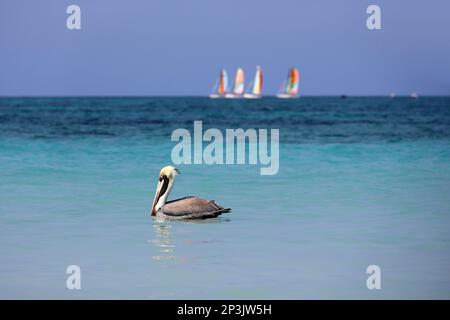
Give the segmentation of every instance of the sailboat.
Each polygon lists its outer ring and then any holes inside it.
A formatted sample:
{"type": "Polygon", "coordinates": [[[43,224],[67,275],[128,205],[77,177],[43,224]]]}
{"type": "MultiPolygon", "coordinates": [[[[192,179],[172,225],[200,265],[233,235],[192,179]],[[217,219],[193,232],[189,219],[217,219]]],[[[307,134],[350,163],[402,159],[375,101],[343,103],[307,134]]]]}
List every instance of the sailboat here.
{"type": "Polygon", "coordinates": [[[244,94],[244,98],[250,99],[261,98],[262,94],[262,86],[263,84],[262,71],[260,66],[257,66],[255,77],[252,83],[253,83],[253,87],[251,93],[246,93],[244,94]]]}
{"type": "Polygon", "coordinates": [[[221,98],[225,97],[227,91],[228,83],[228,77],[227,73],[225,69],[221,69],[218,80],[217,81],[212,91],[214,92],[209,95],[210,98],[221,98]]]}
{"type": "Polygon", "coordinates": [[[289,71],[287,79],[283,84],[282,87],[281,92],[277,94],[278,99],[279,98],[298,98],[297,92],[298,94],[299,78],[299,73],[297,69],[292,67],[289,71]]]}
{"type": "Polygon", "coordinates": [[[225,94],[225,98],[241,98],[244,92],[244,72],[242,68],[237,68],[236,70],[235,77],[233,85],[233,89],[232,93],[229,93],[225,94]]]}

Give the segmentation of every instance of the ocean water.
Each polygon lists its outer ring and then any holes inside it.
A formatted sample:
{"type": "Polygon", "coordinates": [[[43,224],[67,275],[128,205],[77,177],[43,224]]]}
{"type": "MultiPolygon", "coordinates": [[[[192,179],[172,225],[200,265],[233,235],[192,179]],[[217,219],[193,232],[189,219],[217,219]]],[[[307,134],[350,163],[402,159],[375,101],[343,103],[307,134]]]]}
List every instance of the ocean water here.
{"type": "Polygon", "coordinates": [[[399,98],[351,97],[344,99],[329,97],[304,97],[292,101],[269,98],[252,101],[179,97],[173,98],[0,98],[0,298],[39,298],[85,299],[104,298],[163,299],[246,299],[339,299],[450,298],[450,97],[399,98]],[[215,200],[234,211],[217,219],[194,223],[154,221],[149,214],[160,168],[171,163],[171,150],[176,143],[169,138],[175,128],[192,129],[194,120],[203,120],[203,128],[280,128],[280,167],[277,176],[260,176],[260,165],[179,165],[182,174],[178,177],[170,198],[194,195],[215,200]],[[81,290],[68,290],[66,269],[70,264],[81,267],[81,290]],[[381,290],[369,290],[366,285],[368,265],[378,265],[381,270],[381,290]]]}

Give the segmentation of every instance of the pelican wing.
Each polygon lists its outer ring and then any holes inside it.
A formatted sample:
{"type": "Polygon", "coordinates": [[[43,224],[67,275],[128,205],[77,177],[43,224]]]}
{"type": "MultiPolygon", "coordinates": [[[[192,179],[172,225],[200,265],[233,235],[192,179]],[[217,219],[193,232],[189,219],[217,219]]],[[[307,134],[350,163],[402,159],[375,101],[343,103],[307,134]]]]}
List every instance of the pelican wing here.
{"type": "Polygon", "coordinates": [[[183,198],[171,201],[166,203],[161,209],[162,213],[166,215],[174,218],[191,219],[203,219],[216,217],[224,213],[231,211],[231,208],[225,208],[217,204],[212,200],[208,200],[190,196],[190,197],[183,198]]]}

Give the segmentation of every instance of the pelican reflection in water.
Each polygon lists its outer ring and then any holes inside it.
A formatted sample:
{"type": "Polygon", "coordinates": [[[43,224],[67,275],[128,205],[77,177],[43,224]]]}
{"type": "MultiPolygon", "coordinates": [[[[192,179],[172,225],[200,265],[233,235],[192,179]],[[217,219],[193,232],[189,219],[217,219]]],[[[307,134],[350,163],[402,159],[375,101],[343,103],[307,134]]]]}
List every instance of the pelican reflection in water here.
{"type": "Polygon", "coordinates": [[[188,220],[213,218],[217,217],[224,213],[230,212],[231,208],[225,208],[215,203],[214,200],[207,200],[192,196],[189,196],[175,200],[167,201],[168,196],[174,185],[175,178],[180,172],[174,166],[165,166],[160,172],[158,183],[151,210],[151,215],[163,220],[188,220]]]}
{"type": "MultiPolygon", "coordinates": [[[[176,226],[162,221],[153,224],[154,234],[153,239],[148,241],[159,251],[152,257],[154,260],[165,261],[171,261],[184,263],[190,260],[193,257],[185,256],[180,256],[179,251],[177,253],[177,247],[185,248],[189,246],[208,245],[221,241],[210,235],[208,238],[199,238],[194,229],[188,228],[190,229],[175,230],[178,228],[185,228],[186,224],[176,226]]],[[[229,220],[193,220],[188,224],[193,225],[197,225],[221,223],[229,221],[229,220]]]]}
{"type": "Polygon", "coordinates": [[[153,257],[153,259],[158,260],[167,260],[176,259],[175,252],[175,241],[172,237],[172,226],[165,224],[158,224],[153,225],[155,232],[155,236],[151,243],[156,246],[159,250],[159,255],[153,257]]]}

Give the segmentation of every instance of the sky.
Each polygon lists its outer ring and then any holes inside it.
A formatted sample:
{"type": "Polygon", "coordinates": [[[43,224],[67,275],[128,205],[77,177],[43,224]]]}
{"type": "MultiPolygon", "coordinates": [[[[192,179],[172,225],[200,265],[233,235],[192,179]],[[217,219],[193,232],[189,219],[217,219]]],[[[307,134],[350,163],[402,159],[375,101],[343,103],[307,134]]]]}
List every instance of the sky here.
{"type": "Polygon", "coordinates": [[[0,0],[0,96],[102,96],[209,95],[222,66],[232,75],[238,66],[246,71],[246,80],[253,78],[256,66],[261,65],[264,76],[264,93],[269,95],[277,92],[291,66],[299,67],[300,72],[300,93],[304,95],[386,95],[392,92],[397,94],[450,95],[450,0],[348,0],[344,1],[328,0],[229,0],[225,1],[203,0],[138,0],[128,1],[84,0],[0,0]],[[369,30],[366,25],[366,9],[371,3],[381,7],[381,30],[369,30]],[[66,8],[74,3],[81,8],[81,30],[69,30],[66,26],[66,8]]]}

